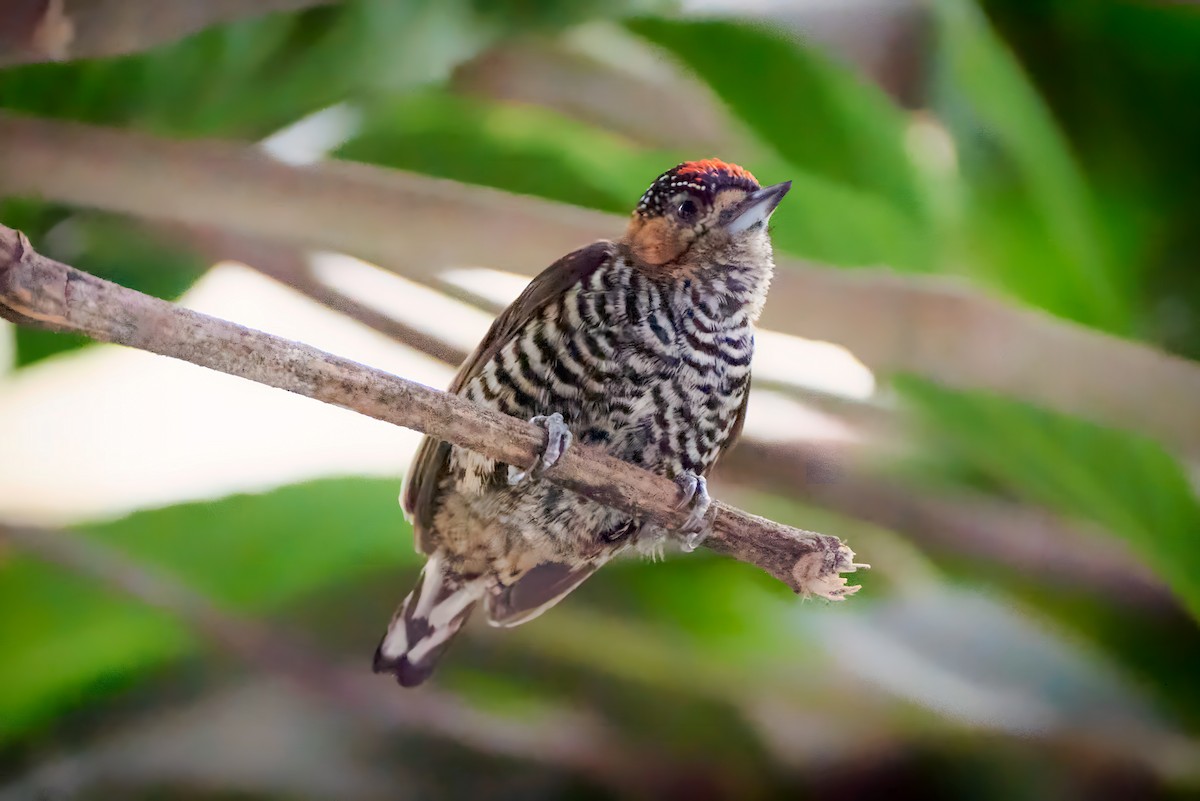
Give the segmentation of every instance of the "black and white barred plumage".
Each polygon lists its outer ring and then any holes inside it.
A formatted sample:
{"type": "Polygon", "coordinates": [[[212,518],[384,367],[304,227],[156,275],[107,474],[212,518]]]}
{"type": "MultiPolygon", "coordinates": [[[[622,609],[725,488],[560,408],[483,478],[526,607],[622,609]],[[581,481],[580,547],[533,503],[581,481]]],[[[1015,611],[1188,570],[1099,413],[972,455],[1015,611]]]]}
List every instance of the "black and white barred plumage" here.
{"type": "MultiPolygon", "coordinates": [[[[599,242],[569,255],[538,276],[497,322],[453,382],[450,391],[519,418],[560,413],[577,441],[597,446],[622,459],[673,478],[688,474],[704,476],[740,430],[749,388],[754,325],[765,299],[774,266],[765,221],[788,186],[763,189],[742,169],[711,160],[684,164],[661,176],[642,198],[626,237],[616,243],[599,242]]],[[[541,614],[617,553],[633,545],[652,546],[665,534],[542,479],[510,485],[506,467],[476,453],[426,438],[408,476],[402,500],[416,528],[419,549],[430,556],[417,590],[401,606],[376,654],[376,670],[394,672],[405,686],[421,682],[477,602],[484,600],[491,623],[512,626],[541,614]]]]}

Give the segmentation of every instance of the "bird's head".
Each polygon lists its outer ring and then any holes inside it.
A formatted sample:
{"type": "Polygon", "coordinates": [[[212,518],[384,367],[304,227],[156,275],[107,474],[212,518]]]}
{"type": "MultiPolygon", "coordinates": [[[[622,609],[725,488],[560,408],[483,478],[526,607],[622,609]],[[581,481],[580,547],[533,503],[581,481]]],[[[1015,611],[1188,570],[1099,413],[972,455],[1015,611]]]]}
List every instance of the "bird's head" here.
{"type": "Polygon", "coordinates": [[[750,173],[741,167],[714,159],[682,163],[658,177],[641,198],[635,210],[624,240],[636,260],[649,270],[670,275],[687,275],[711,265],[724,264],[744,264],[770,258],[771,251],[767,228],[768,219],[791,185],[790,181],[763,188],[750,173]]]}

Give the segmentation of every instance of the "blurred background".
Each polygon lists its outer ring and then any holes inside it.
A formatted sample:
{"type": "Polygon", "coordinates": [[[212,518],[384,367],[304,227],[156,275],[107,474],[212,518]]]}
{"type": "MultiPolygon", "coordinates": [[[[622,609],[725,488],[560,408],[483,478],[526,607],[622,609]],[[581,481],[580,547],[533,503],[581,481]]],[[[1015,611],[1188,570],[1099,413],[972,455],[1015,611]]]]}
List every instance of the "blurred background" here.
{"type": "Polygon", "coordinates": [[[23,230],[42,253],[122,284],[439,387],[527,279],[573,247],[621,233],[625,217],[654,176],[682,160],[718,156],[795,187],[773,219],[780,271],[763,318],[746,437],[714,476],[714,496],[785,523],[843,537],[872,568],[847,602],[802,601],[755,568],[706,553],[613,564],[535,624],[502,633],[473,624],[427,688],[405,692],[369,668],[382,629],[420,567],[396,498],[417,434],[156,355],[0,324],[0,799],[878,798],[1112,799],[1200,797],[1200,504],[1200,269],[1200,7],[1166,0],[758,0],[345,0],[5,0],[0,3],[0,223],[23,230]]]}

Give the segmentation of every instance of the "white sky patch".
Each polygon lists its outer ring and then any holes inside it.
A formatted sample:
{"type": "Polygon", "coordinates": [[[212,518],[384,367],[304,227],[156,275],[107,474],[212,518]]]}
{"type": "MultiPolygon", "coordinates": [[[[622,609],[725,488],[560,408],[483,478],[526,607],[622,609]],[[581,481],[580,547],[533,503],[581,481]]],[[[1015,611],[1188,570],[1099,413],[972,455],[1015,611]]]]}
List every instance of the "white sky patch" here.
{"type": "Polygon", "coordinates": [[[310,256],[313,273],[322,282],[360,303],[468,351],[472,350],[485,334],[492,321],[490,314],[370,263],[344,254],[321,252],[310,256]]]}
{"type": "MultiPolygon", "coordinates": [[[[395,477],[398,492],[401,478],[421,435],[339,408],[182,362],[107,344],[61,356],[0,379],[0,419],[8,421],[5,459],[0,465],[0,518],[52,524],[115,516],[135,509],[265,489],[324,476],[353,474],[395,477]]],[[[452,370],[239,265],[222,264],[205,276],[182,300],[187,307],[301,341],[432,386],[446,386],[452,370]]]]}
{"type": "Polygon", "coordinates": [[[260,146],[271,156],[277,160],[292,165],[306,165],[318,162],[353,136],[360,126],[362,115],[355,109],[342,103],[313,113],[278,131],[260,142],[260,146]]]}
{"type": "Polygon", "coordinates": [[[838,443],[857,443],[861,438],[855,430],[837,417],[796,401],[782,394],[767,390],[756,390],[751,397],[744,429],[745,437],[768,442],[785,442],[792,441],[838,443]]]}
{"type": "Polygon", "coordinates": [[[761,329],[756,332],[756,345],[752,368],[754,376],[857,400],[867,400],[874,395],[876,387],[874,374],[847,349],[834,343],[807,339],[774,331],[761,329]]]}
{"type": "Polygon", "coordinates": [[[441,278],[451,285],[466,289],[482,297],[497,303],[505,304],[512,303],[529,282],[528,277],[508,272],[484,268],[461,268],[444,271],[440,274],[441,278]]]}

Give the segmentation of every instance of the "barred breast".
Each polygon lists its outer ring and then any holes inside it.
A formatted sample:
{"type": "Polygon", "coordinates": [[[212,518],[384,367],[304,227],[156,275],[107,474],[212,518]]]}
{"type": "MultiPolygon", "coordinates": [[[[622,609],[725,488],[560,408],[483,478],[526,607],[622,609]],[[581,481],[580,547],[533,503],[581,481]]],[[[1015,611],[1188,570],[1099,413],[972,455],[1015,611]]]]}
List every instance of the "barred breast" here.
{"type": "MultiPolygon", "coordinates": [[[[462,390],[466,398],[520,418],[560,412],[579,442],[597,446],[616,456],[672,478],[686,470],[704,475],[732,435],[747,393],[754,344],[752,323],[766,286],[753,269],[721,264],[693,280],[654,281],[618,257],[578,282],[529,320],[462,390]]],[[[542,561],[579,562],[595,559],[599,552],[620,550],[638,539],[642,529],[628,517],[541,480],[508,487],[503,466],[472,452],[454,448],[434,523],[455,570],[466,576],[496,572],[502,584],[542,561]]]]}

